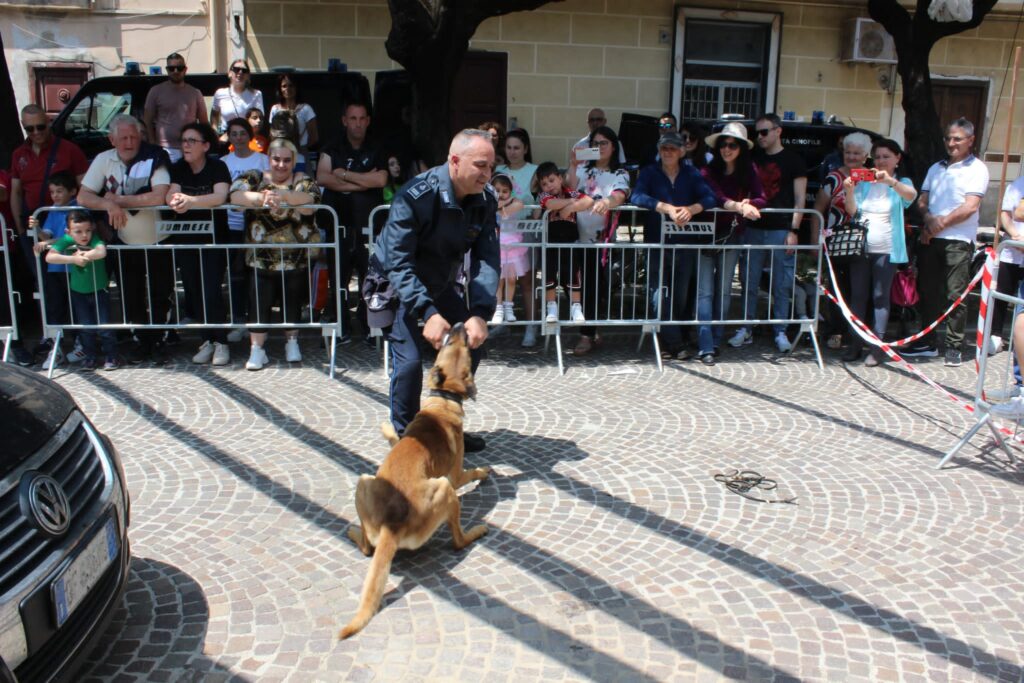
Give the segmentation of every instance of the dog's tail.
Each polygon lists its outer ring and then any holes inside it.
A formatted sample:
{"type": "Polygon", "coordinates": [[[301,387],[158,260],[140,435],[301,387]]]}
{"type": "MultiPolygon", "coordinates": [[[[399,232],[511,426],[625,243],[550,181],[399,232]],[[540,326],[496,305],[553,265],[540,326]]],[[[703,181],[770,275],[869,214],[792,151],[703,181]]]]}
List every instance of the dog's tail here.
{"type": "Polygon", "coordinates": [[[363,588],[359,607],[357,613],[347,625],[340,631],[339,638],[346,639],[364,628],[378,609],[381,601],[392,561],[397,550],[397,539],[394,533],[386,526],[381,526],[377,544],[363,588]]]}
{"type": "Polygon", "coordinates": [[[391,446],[395,446],[400,439],[392,423],[388,421],[389,422],[382,422],[380,426],[381,433],[391,446]]]}

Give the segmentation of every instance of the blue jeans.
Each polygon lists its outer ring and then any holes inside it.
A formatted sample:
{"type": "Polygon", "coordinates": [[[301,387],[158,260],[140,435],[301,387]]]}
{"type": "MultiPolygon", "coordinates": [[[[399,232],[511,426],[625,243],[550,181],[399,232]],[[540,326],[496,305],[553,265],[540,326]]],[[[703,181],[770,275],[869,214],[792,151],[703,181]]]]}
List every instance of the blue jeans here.
{"type": "MultiPolygon", "coordinates": [[[[696,260],[694,249],[669,249],[664,250],[664,260],[665,272],[663,278],[657,250],[649,250],[648,277],[648,289],[651,308],[660,321],[682,320],[686,318],[685,310],[696,260]]],[[[677,350],[683,347],[682,325],[661,325],[659,335],[662,345],[669,350],[677,350]]]]}
{"type": "MultiPolygon", "coordinates": [[[[771,262],[771,284],[769,317],[784,319],[791,318],[791,303],[795,269],[795,254],[786,254],[784,250],[771,250],[751,248],[747,260],[746,269],[743,274],[744,286],[744,306],[743,317],[747,319],[758,319],[757,310],[759,286],[766,259],[771,262]]],[[[743,241],[753,246],[768,246],[783,245],[789,232],[787,229],[766,230],[749,227],[743,233],[743,241]]],[[[775,333],[784,332],[787,324],[773,324],[775,333]]]]}
{"type": "MultiPolygon", "coordinates": [[[[419,411],[423,380],[421,345],[423,341],[422,329],[415,314],[400,303],[394,323],[383,331],[390,345],[391,369],[389,398],[390,419],[398,434],[402,434],[407,426],[419,411]]],[[[469,312],[464,301],[453,288],[449,288],[434,299],[434,304],[442,316],[452,325],[468,320],[469,312]]],[[[475,374],[483,353],[483,346],[471,351],[472,370],[475,374]]]]}
{"type": "MultiPolygon", "coordinates": [[[[109,322],[109,292],[105,289],[90,293],[71,292],[72,316],[72,324],[90,326],[101,325],[109,322]]],[[[82,329],[79,333],[79,339],[87,358],[95,359],[97,330],[82,329]]],[[[106,359],[114,359],[116,355],[116,337],[113,330],[102,330],[98,332],[103,352],[106,359]]]]}
{"type": "MultiPolygon", "coordinates": [[[[722,320],[727,317],[731,296],[731,286],[737,263],[743,250],[724,250],[717,254],[703,253],[698,257],[697,278],[697,316],[700,321],[722,320]]],[[[699,355],[713,353],[714,349],[720,347],[724,329],[724,325],[699,325],[698,330],[699,355]]]]}

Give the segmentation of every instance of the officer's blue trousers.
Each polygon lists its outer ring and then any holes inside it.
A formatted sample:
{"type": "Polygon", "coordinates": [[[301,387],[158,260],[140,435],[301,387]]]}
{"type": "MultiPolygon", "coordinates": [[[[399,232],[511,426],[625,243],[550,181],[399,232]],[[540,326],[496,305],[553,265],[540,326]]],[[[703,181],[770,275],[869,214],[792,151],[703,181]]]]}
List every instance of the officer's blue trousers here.
{"type": "MultiPolygon", "coordinates": [[[[397,310],[394,325],[383,330],[390,344],[390,420],[400,436],[419,410],[423,379],[422,355],[423,335],[417,316],[402,303],[397,310]]],[[[440,314],[452,325],[468,320],[469,312],[464,301],[452,287],[434,299],[434,304],[440,314]]],[[[471,351],[472,369],[475,374],[483,352],[483,346],[471,351]]]]}

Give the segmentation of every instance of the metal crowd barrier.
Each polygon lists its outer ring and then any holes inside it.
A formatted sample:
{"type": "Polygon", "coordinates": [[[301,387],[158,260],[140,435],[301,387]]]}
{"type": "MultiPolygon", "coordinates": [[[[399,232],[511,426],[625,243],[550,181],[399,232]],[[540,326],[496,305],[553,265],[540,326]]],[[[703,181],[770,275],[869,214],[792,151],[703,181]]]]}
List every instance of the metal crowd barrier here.
{"type": "MultiPolygon", "coordinates": [[[[714,221],[692,221],[681,227],[663,218],[661,241],[648,244],[638,239],[630,221],[620,220],[627,212],[646,212],[641,207],[626,205],[614,209],[620,215],[613,240],[588,244],[549,242],[548,235],[549,213],[539,219],[520,219],[514,228],[523,241],[502,244],[503,248],[525,248],[530,282],[516,284],[524,305],[515,309],[516,321],[501,321],[502,326],[517,327],[536,325],[547,342],[554,337],[560,372],[564,372],[561,333],[564,327],[641,327],[639,351],[648,332],[652,337],[655,357],[659,370],[663,369],[658,334],[670,326],[708,326],[799,325],[799,333],[791,344],[795,349],[805,333],[810,335],[819,369],[824,366],[816,335],[819,312],[818,288],[822,262],[822,245],[774,245],[746,244],[740,237],[723,245],[713,244],[714,221]],[[707,291],[707,267],[728,270],[728,281],[722,283],[717,315],[699,317],[696,311],[685,311],[687,292],[677,278],[682,277],[707,291]],[[809,256],[815,267],[813,279],[802,283],[784,273],[789,282],[777,283],[776,261],[787,257],[789,251],[795,267],[799,253],[809,256]],[[761,251],[768,274],[766,316],[760,315],[760,296],[746,296],[746,282],[762,283],[762,272],[749,273],[750,255],[761,251]],[[545,283],[556,284],[558,311],[557,320],[546,319],[545,283]],[[584,320],[571,320],[564,300],[576,298],[577,291],[584,320]],[[730,315],[737,295],[741,300],[741,315],[730,315]],[[797,296],[807,299],[802,315],[798,314],[797,296]],[[557,271],[564,268],[570,272],[554,277],[557,271]],[[531,293],[532,309],[525,297],[531,293]]],[[[372,210],[366,232],[372,249],[375,231],[371,229],[391,207],[384,205],[372,210]]],[[[762,214],[818,214],[813,210],[763,209],[762,214]]],[[[716,208],[710,214],[733,213],[716,208]]],[[[527,210],[540,210],[537,205],[529,205],[527,210]]],[[[385,372],[389,360],[385,351],[385,372]]]]}
{"type": "MultiPolygon", "coordinates": [[[[1015,368],[1015,355],[1016,345],[1013,332],[1017,315],[1024,312],[1024,298],[1020,297],[1021,289],[1012,294],[999,292],[996,288],[997,271],[992,273],[992,285],[989,290],[986,312],[981,340],[976,350],[978,374],[973,398],[975,423],[951,450],[947,452],[937,465],[940,470],[955,455],[984,427],[988,427],[995,441],[1012,460],[1016,458],[1006,443],[1006,436],[994,424],[991,410],[997,398],[1010,399],[1020,394],[1016,378],[1024,368],[1015,368]],[[990,357],[988,351],[992,332],[993,316],[997,305],[1004,305],[1008,303],[1013,305],[1007,353],[1003,355],[1004,364],[995,383],[995,388],[986,389],[986,382],[989,378],[990,366],[995,363],[995,357],[990,357]]],[[[1010,248],[1024,249],[1024,241],[1002,240],[998,244],[995,262],[999,268],[1001,264],[999,258],[1003,251],[1010,248]]]]}
{"type": "MultiPolygon", "coordinates": [[[[273,330],[318,329],[329,342],[329,377],[335,377],[336,343],[342,334],[342,296],[333,296],[334,320],[313,321],[316,283],[312,280],[316,263],[333,264],[336,273],[341,271],[339,245],[344,234],[334,209],[324,203],[281,207],[329,212],[335,225],[336,243],[214,243],[213,220],[190,221],[179,217],[166,206],[147,207],[138,211],[158,212],[156,230],[161,239],[184,235],[209,235],[210,243],[106,244],[108,278],[116,281],[117,309],[109,311],[110,322],[102,324],[81,324],[74,322],[70,280],[63,277],[57,292],[43,280],[48,270],[46,262],[36,269],[44,335],[55,340],[49,364],[49,376],[53,374],[55,354],[65,333],[81,330],[123,330],[144,331],[232,329],[239,328],[273,330]],[[289,271],[283,269],[268,271],[281,279],[281,322],[252,320],[252,312],[260,309],[259,287],[252,287],[254,277],[259,284],[259,271],[243,263],[246,253],[277,252],[283,266],[286,252],[304,252],[306,277],[306,296],[300,299],[302,308],[309,306],[308,321],[285,322],[289,316],[286,290],[289,271]],[[223,273],[219,284],[221,301],[225,303],[223,321],[211,321],[206,298],[207,255],[224,254],[223,273]],[[236,286],[254,290],[257,299],[250,302],[249,321],[239,322],[242,312],[236,310],[236,286]],[[47,298],[63,297],[68,315],[62,320],[51,319],[47,298]],[[166,317],[154,319],[154,310],[162,311],[166,304],[158,301],[154,308],[153,289],[166,289],[170,300],[166,317]],[[191,291],[177,275],[179,266],[185,264],[193,277],[198,270],[198,291],[191,291]],[[189,296],[198,318],[186,321],[178,293],[183,290],[189,296]],[[232,276],[233,259],[242,259],[244,279],[232,276]],[[145,293],[144,306],[140,306],[135,289],[126,285],[141,277],[133,283],[145,293]],[[126,276],[125,260],[132,262],[126,276]],[[157,286],[157,275],[166,271],[167,277],[160,276],[157,286]],[[144,319],[138,320],[140,310],[144,319]]],[[[82,210],[81,206],[39,208],[34,214],[37,219],[46,212],[82,210]]],[[[224,204],[210,211],[261,210],[237,205],[224,204]]],[[[41,240],[37,230],[31,230],[35,245],[41,240]]],[[[102,312],[96,297],[96,318],[102,312]]]]}
{"type": "Polygon", "coordinates": [[[9,247],[12,243],[4,217],[0,214],[0,267],[4,271],[0,275],[0,287],[4,288],[0,295],[0,306],[7,306],[7,314],[0,308],[0,336],[4,344],[3,353],[0,361],[7,362],[11,351],[12,341],[19,339],[18,332],[17,315],[11,268],[11,257],[9,247]]]}

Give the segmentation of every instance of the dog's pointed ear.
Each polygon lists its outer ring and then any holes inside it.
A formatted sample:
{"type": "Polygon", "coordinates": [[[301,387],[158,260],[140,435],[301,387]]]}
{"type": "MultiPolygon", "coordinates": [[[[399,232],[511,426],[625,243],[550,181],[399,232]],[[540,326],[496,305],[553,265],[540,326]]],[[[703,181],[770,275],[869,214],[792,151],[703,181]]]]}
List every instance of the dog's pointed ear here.
{"type": "Polygon", "coordinates": [[[441,368],[437,366],[433,366],[430,371],[430,378],[429,387],[438,389],[442,388],[446,380],[446,376],[441,368]]]}

